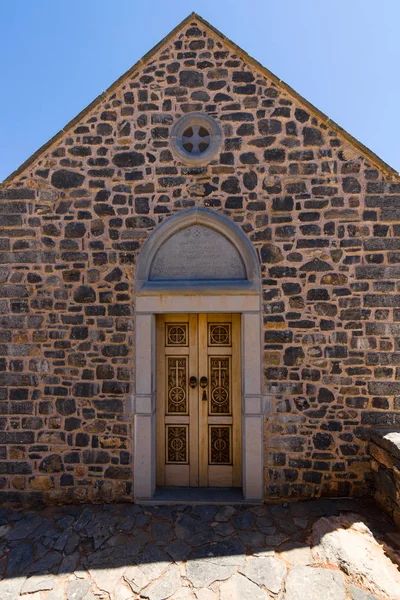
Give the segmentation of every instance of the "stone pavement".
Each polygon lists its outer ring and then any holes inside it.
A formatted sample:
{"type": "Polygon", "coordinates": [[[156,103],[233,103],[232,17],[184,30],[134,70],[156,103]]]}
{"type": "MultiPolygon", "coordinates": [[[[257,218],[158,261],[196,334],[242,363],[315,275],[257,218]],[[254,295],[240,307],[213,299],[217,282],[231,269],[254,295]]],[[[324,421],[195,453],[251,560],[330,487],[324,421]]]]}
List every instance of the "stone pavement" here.
{"type": "Polygon", "coordinates": [[[394,600],[400,592],[400,575],[396,565],[388,557],[400,564],[399,543],[400,535],[386,517],[367,501],[325,499],[294,504],[251,506],[143,506],[125,504],[96,506],[91,505],[51,507],[41,510],[0,511],[0,600],[134,600],[140,598],[182,600],[394,600]],[[352,534],[356,539],[358,563],[352,566],[352,534]],[[373,565],[385,576],[374,582],[373,565]],[[365,535],[373,546],[373,557],[364,541],[365,535]],[[343,557],[339,546],[346,543],[347,554],[343,557]]]}

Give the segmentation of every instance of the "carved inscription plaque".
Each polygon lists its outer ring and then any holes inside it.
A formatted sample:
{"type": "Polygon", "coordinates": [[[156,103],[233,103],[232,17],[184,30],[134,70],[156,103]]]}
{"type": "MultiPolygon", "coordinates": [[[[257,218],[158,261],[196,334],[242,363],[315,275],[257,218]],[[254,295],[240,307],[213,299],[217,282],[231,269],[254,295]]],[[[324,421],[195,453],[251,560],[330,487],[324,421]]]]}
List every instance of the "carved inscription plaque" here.
{"type": "Polygon", "coordinates": [[[193,225],[178,232],[166,241],[164,245],[158,250],[150,270],[150,280],[155,281],[178,280],[242,280],[246,279],[244,264],[239,254],[233,245],[226,238],[215,231],[201,225],[193,225]]]}

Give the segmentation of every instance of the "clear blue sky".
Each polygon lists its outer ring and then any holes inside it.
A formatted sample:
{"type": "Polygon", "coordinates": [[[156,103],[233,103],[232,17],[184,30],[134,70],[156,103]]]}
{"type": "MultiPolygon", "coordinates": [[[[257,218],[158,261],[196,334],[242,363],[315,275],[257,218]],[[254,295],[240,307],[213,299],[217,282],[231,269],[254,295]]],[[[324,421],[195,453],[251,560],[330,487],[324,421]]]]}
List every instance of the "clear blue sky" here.
{"type": "Polygon", "coordinates": [[[134,63],[193,10],[197,12],[395,168],[400,171],[399,63],[400,53],[400,0],[192,0],[64,0],[0,0],[0,182],[134,63]]]}

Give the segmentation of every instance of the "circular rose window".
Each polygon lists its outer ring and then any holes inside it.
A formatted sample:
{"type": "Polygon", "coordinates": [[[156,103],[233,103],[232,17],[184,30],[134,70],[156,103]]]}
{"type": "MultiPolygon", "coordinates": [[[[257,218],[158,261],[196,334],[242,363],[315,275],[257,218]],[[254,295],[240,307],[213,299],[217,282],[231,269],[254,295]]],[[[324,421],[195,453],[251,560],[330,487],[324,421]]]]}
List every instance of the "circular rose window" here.
{"type": "Polygon", "coordinates": [[[208,164],[220,150],[222,139],[222,134],[219,126],[214,119],[202,113],[190,113],[180,118],[174,125],[171,132],[171,144],[173,152],[180,161],[187,165],[200,166],[208,164]]]}

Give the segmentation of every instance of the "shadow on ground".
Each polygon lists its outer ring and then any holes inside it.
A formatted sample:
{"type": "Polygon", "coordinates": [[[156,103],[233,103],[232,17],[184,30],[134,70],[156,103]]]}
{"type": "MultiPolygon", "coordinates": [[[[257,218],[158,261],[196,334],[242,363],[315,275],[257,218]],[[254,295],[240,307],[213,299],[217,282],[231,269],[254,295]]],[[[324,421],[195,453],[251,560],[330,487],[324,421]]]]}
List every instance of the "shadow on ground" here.
{"type": "Polygon", "coordinates": [[[311,551],[319,540],[311,541],[313,526],[322,518],[357,514],[379,542],[392,547],[392,559],[396,559],[397,533],[392,523],[368,500],[322,499],[300,503],[253,506],[143,506],[128,504],[94,506],[90,505],[53,507],[35,511],[20,508],[13,511],[0,510],[1,600],[132,600],[139,598],[185,600],[238,600],[270,598],[289,600],[344,600],[350,598],[355,600],[390,599],[385,595],[372,595],[363,590],[364,582],[331,566],[324,565],[311,551]]]}

